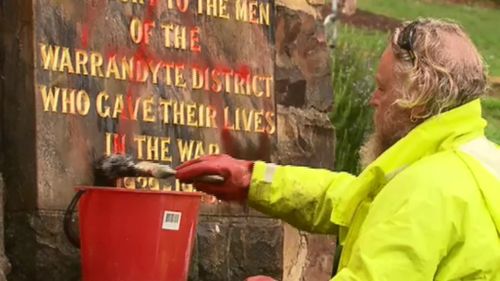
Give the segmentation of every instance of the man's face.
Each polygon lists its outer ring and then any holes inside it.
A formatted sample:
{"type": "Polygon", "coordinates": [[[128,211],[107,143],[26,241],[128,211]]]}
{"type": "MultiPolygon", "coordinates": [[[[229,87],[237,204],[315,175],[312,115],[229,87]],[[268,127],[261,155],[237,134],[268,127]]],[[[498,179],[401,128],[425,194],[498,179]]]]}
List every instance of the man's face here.
{"type": "Polygon", "coordinates": [[[362,154],[370,154],[368,155],[362,155],[365,163],[373,161],[377,157],[409,132],[415,126],[410,120],[410,111],[402,108],[395,102],[400,98],[400,94],[398,90],[399,79],[395,72],[394,65],[396,59],[390,46],[385,49],[380,61],[378,70],[375,78],[377,87],[370,101],[370,105],[374,108],[374,114],[373,118],[375,130],[362,150],[362,154]]]}

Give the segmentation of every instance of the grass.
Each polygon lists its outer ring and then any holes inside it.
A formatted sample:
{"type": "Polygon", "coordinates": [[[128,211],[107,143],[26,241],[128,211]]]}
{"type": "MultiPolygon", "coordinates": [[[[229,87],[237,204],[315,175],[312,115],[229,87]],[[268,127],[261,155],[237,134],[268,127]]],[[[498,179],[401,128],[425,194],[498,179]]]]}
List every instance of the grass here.
{"type": "Polygon", "coordinates": [[[485,132],[487,137],[498,144],[500,144],[500,99],[495,98],[491,97],[487,97],[482,100],[483,115],[488,122],[488,125],[485,132]]]}
{"type": "Polygon", "coordinates": [[[345,171],[356,175],[360,171],[358,151],[365,138],[365,134],[370,131],[372,114],[368,102],[375,86],[374,76],[379,58],[387,42],[383,33],[369,32],[346,26],[340,26],[337,46],[332,54],[333,64],[333,81],[335,96],[333,112],[331,116],[331,120],[336,129],[336,145],[335,162],[337,171],[345,171]]]}
{"type": "Polygon", "coordinates": [[[500,17],[500,9],[490,9],[477,6],[455,5],[432,3],[428,1],[418,0],[358,0],[358,8],[379,14],[403,20],[411,20],[420,17],[430,17],[451,19],[461,24],[477,46],[489,66],[489,71],[492,76],[500,76],[500,36],[497,29],[500,17]]]}

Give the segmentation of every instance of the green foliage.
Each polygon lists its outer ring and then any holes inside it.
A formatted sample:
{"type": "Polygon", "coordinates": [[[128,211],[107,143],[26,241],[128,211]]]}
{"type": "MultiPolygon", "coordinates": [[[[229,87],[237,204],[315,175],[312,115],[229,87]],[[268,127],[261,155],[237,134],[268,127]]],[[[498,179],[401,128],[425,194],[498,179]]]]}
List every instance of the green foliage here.
{"type": "Polygon", "coordinates": [[[360,171],[358,151],[371,127],[372,121],[372,113],[369,104],[369,100],[375,87],[374,77],[378,61],[387,43],[386,36],[381,33],[371,33],[350,27],[340,26],[337,45],[332,54],[333,64],[333,81],[335,97],[334,102],[334,109],[331,116],[332,122],[336,129],[336,152],[335,156],[336,170],[345,171],[356,174],[360,171]]]}
{"type": "Polygon", "coordinates": [[[488,121],[488,125],[485,132],[487,137],[498,144],[500,144],[500,99],[491,97],[487,97],[482,100],[482,104],[483,114],[484,118],[488,121]]]}
{"type": "Polygon", "coordinates": [[[489,9],[478,6],[456,5],[432,3],[430,1],[418,0],[358,0],[358,8],[369,11],[374,13],[405,20],[412,20],[419,17],[423,17],[446,18],[451,19],[461,24],[477,46],[484,58],[490,67],[490,74],[496,76],[500,76],[500,36],[497,29],[500,17],[500,9],[489,9]]]}

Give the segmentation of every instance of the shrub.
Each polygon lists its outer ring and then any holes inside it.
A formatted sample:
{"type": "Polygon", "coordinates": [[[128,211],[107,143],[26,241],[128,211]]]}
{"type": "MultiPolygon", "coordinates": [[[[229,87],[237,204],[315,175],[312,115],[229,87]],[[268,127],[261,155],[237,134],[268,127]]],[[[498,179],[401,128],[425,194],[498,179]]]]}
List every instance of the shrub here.
{"type": "Polygon", "coordinates": [[[380,33],[372,33],[351,27],[340,25],[336,48],[332,51],[333,68],[332,72],[335,98],[334,99],[333,111],[330,118],[336,129],[335,165],[336,171],[344,171],[356,174],[360,172],[359,157],[359,148],[363,143],[367,133],[371,130],[372,118],[372,112],[368,102],[375,87],[374,76],[379,58],[386,44],[385,35],[380,33]]]}

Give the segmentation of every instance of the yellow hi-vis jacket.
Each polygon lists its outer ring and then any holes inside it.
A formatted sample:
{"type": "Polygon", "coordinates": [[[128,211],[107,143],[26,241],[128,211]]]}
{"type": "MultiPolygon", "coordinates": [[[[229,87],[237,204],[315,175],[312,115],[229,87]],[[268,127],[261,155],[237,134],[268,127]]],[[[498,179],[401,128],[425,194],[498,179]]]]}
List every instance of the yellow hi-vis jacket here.
{"type": "Polygon", "coordinates": [[[480,101],[476,100],[423,122],[380,156],[357,177],[346,173],[337,173],[325,170],[290,166],[280,166],[256,161],[249,191],[249,203],[254,208],[275,217],[280,218],[300,229],[318,233],[339,234],[343,250],[337,275],[331,280],[338,281],[459,281],[500,280],[500,149],[484,137],[486,122],[481,117],[480,101]]]}

